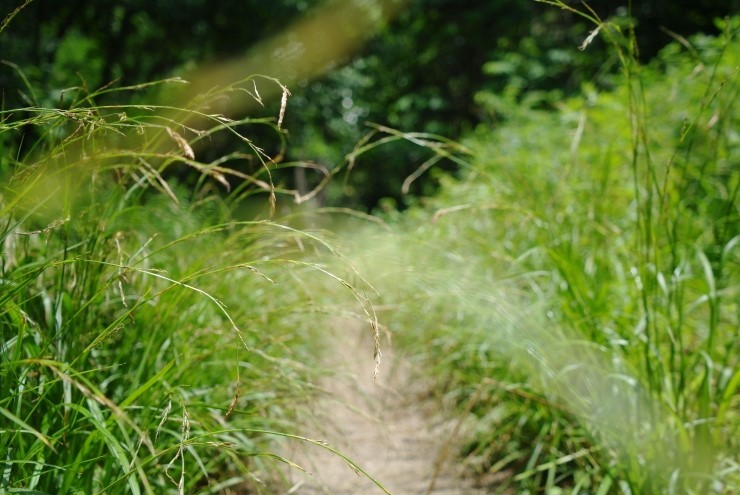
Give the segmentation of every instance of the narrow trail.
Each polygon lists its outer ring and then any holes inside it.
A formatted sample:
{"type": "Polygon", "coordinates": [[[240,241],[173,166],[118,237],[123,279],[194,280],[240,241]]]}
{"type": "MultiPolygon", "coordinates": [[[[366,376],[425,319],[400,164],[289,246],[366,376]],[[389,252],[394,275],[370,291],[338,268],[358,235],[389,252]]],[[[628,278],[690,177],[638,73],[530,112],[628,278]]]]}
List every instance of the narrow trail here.
{"type": "MultiPolygon", "coordinates": [[[[454,443],[455,422],[445,419],[430,400],[422,398],[423,387],[415,384],[407,361],[397,357],[385,346],[379,377],[373,382],[372,340],[367,329],[359,329],[355,323],[337,324],[325,356],[325,365],[337,371],[333,376],[326,379],[321,384],[329,393],[314,405],[319,424],[307,436],[327,442],[344,454],[379,482],[393,495],[483,495],[483,491],[474,487],[470,481],[462,478],[453,449],[447,449],[450,438],[454,443]]],[[[382,494],[383,490],[365,476],[359,475],[341,458],[317,446],[293,445],[293,450],[285,454],[309,472],[305,474],[295,468],[286,473],[291,489],[286,493],[305,495],[361,495],[382,494]]]]}

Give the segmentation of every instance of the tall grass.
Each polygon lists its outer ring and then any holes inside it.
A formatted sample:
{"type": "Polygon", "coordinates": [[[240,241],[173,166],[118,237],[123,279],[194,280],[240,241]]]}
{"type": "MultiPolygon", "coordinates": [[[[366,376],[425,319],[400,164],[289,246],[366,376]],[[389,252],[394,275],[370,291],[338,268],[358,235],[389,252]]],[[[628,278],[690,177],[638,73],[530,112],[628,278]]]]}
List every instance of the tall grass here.
{"type": "Polygon", "coordinates": [[[268,493],[280,458],[270,444],[277,437],[326,445],[297,436],[296,417],[308,413],[309,396],[315,395],[313,358],[319,347],[317,333],[325,315],[348,310],[372,321],[372,310],[362,292],[344,279],[352,270],[323,234],[301,231],[269,218],[238,217],[244,203],[260,192],[272,208],[281,189],[270,177],[277,164],[247,136],[253,126],[265,126],[281,136],[274,119],[231,120],[206,110],[209,103],[242,89],[238,84],[202,97],[186,109],[137,104],[97,105],[107,92],[141,92],[156,84],[178,84],[177,79],[128,88],[106,89],[93,93],[77,87],[62,94],[59,108],[32,107],[0,111],[0,171],[3,177],[0,205],[1,274],[0,279],[0,491],[31,493],[268,493]],[[208,143],[225,135],[237,143],[234,151],[204,163],[208,143]],[[322,264],[333,258],[338,269],[330,273],[322,264]],[[188,183],[177,178],[194,176],[201,178],[188,183]]]}
{"type": "MultiPolygon", "coordinates": [[[[377,126],[381,139],[359,143],[346,165],[375,146],[405,138],[435,153],[405,185],[446,157],[466,166],[461,179],[443,178],[442,194],[391,218],[392,229],[356,231],[359,272],[328,235],[298,230],[271,217],[279,193],[309,199],[274,182],[283,139],[278,119],[229,120],[208,108],[236,93],[260,99],[253,79],[196,97],[187,107],[101,103],[114,91],[139,92],[180,80],[92,92],[79,87],[61,93],[58,109],[37,105],[0,111],[1,250],[0,335],[0,488],[6,492],[61,493],[189,493],[270,492],[270,463],[283,460],[270,448],[270,438],[301,440],[295,423],[316,391],[313,379],[323,317],[349,310],[370,323],[378,342],[378,322],[364,292],[372,288],[359,274],[366,273],[385,299],[382,315],[395,341],[411,351],[440,386],[434,391],[473,420],[462,449],[467,462],[499,491],[563,493],[732,493],[737,491],[738,212],[737,125],[737,19],[726,21],[722,38],[698,37],[669,46],[652,66],[639,66],[629,19],[601,20],[584,11],[621,61],[623,72],[609,92],[584,84],[583,96],[563,102],[559,112],[536,111],[512,101],[499,129],[480,128],[461,148],[433,135],[401,133],[377,126]],[[249,138],[254,125],[275,133],[277,145],[270,153],[249,138]],[[208,143],[230,141],[234,149],[208,159],[208,143]],[[246,215],[258,193],[265,199],[267,216],[246,215]]],[[[324,183],[341,170],[324,171],[324,183]]]]}
{"type": "MultiPolygon", "coordinates": [[[[463,449],[468,461],[503,493],[733,493],[737,490],[738,282],[738,233],[737,72],[738,62],[737,19],[722,20],[722,37],[699,36],[672,44],[650,65],[640,66],[629,19],[601,20],[583,11],[623,64],[609,91],[584,84],[583,96],[563,102],[558,112],[537,111],[513,103],[498,129],[480,128],[466,143],[474,158],[460,180],[445,178],[440,196],[403,215],[398,234],[368,256],[375,284],[388,299],[383,316],[399,342],[416,355],[437,380],[441,396],[472,412],[475,426],[463,449]]],[[[571,9],[563,2],[544,2],[571,9]]]]}

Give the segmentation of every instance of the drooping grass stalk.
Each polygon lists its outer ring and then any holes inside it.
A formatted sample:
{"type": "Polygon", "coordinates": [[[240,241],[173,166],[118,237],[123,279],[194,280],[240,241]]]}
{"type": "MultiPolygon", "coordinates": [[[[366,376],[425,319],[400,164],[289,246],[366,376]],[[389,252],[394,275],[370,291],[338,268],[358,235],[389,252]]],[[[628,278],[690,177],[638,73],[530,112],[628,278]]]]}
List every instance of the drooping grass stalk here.
{"type": "MultiPolygon", "coordinates": [[[[221,487],[262,490],[277,471],[269,463],[287,461],[271,453],[270,439],[276,435],[298,439],[296,419],[316,391],[310,380],[317,371],[309,365],[319,346],[314,329],[325,313],[355,310],[378,332],[377,320],[365,292],[369,287],[326,236],[266,220],[246,220],[236,217],[240,201],[262,190],[273,204],[280,189],[271,179],[274,160],[247,137],[244,129],[255,124],[279,130],[268,118],[235,121],[199,110],[151,105],[95,105],[108,88],[90,95],[78,90],[65,109],[27,108],[0,112],[1,167],[4,183],[0,205],[1,239],[0,348],[0,491],[31,490],[37,493],[209,493],[221,487]],[[244,149],[209,163],[199,161],[204,144],[218,134],[230,134],[244,149]],[[192,189],[177,182],[178,169],[185,167],[201,175],[192,189]],[[207,191],[215,185],[226,191],[238,180],[237,197],[224,199],[207,191]],[[254,174],[231,164],[250,159],[262,168],[254,174]],[[182,125],[192,115],[200,127],[182,125]]],[[[144,91],[149,84],[121,90],[144,91]]]]}
{"type": "MultiPolygon", "coordinates": [[[[737,20],[727,20],[723,37],[686,40],[695,47],[689,54],[672,44],[652,64],[640,65],[629,19],[600,19],[587,9],[581,14],[595,22],[597,36],[605,37],[623,65],[610,90],[585,87],[585,96],[564,101],[559,113],[523,112],[495,130],[483,130],[465,144],[475,157],[459,179],[443,178],[441,195],[406,213],[395,233],[367,253],[373,285],[387,298],[383,319],[395,330],[394,341],[405,345],[440,384],[436,392],[463,409],[485,379],[491,383],[470,413],[476,428],[464,450],[471,466],[499,479],[501,492],[564,491],[568,493],[733,493],[736,489],[737,414],[733,414],[740,374],[737,369],[738,220],[737,120],[737,20]]],[[[572,10],[565,2],[547,2],[572,10]]]]}

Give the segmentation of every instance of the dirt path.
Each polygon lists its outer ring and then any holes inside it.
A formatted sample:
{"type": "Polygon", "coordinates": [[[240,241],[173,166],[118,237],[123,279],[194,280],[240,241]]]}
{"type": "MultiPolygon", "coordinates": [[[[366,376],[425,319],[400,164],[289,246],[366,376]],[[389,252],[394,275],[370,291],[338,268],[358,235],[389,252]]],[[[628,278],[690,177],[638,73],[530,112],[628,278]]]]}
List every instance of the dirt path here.
{"type": "MultiPolygon", "coordinates": [[[[421,387],[413,383],[407,361],[397,357],[385,346],[380,376],[373,382],[372,342],[367,329],[358,329],[355,324],[339,325],[335,328],[332,348],[328,349],[326,365],[338,370],[336,375],[321,384],[330,392],[314,406],[321,423],[306,436],[326,441],[344,454],[377,480],[393,495],[474,495],[483,493],[459,476],[454,450],[444,454],[455,425],[453,421],[441,419],[433,404],[420,398],[421,387]]],[[[295,447],[287,455],[312,474],[305,474],[294,468],[287,473],[290,486],[289,494],[314,495],[322,494],[343,495],[383,494],[383,490],[364,476],[357,475],[342,459],[316,446],[295,447]]]]}

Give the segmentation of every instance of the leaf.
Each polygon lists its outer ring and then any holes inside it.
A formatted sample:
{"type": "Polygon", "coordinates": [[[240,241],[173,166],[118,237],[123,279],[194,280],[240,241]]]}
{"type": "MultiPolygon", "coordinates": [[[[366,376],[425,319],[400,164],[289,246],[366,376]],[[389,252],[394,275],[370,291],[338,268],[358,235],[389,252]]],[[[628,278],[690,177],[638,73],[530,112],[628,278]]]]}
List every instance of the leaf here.
{"type": "Polygon", "coordinates": [[[133,392],[124,400],[118,405],[122,409],[134,403],[135,400],[149,389],[161,379],[172,367],[175,361],[173,360],[168,363],[158,372],[146,382],[133,392]]]}
{"type": "Polygon", "coordinates": [[[49,440],[49,439],[40,432],[12,413],[6,409],[0,406],[0,413],[11,421],[19,426],[24,430],[32,434],[36,437],[56,453],[58,453],[49,440]]]}

